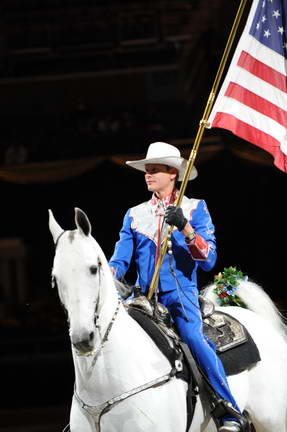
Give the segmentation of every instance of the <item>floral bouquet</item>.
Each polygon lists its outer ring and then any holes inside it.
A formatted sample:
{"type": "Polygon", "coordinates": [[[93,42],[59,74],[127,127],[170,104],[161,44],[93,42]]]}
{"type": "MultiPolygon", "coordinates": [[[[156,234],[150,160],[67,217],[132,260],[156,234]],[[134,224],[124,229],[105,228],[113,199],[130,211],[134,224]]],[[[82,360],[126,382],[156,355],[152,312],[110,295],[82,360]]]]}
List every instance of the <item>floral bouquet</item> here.
{"type": "Polygon", "coordinates": [[[244,276],[242,272],[236,269],[236,267],[229,267],[224,269],[224,271],[219,273],[214,277],[216,287],[212,290],[218,297],[217,301],[220,306],[237,306],[241,307],[246,308],[246,306],[242,301],[235,293],[239,284],[239,280],[246,280],[249,278],[246,276],[244,276]]]}

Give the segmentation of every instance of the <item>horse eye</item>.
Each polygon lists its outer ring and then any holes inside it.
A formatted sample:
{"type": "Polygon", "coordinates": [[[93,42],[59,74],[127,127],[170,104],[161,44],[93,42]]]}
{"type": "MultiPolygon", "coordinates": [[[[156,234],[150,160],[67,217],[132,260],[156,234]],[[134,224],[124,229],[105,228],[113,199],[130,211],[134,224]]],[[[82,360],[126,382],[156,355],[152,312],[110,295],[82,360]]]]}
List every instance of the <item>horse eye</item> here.
{"type": "Polygon", "coordinates": [[[95,265],[94,265],[90,267],[90,272],[92,275],[96,275],[98,270],[98,267],[95,265]]]}

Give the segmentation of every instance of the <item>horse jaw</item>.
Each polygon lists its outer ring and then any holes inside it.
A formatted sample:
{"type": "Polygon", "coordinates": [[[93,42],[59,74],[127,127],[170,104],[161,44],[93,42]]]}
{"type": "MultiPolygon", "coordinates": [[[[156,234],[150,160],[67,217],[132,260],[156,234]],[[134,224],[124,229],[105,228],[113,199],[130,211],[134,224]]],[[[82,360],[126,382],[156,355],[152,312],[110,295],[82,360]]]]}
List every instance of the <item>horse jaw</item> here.
{"type": "Polygon", "coordinates": [[[63,231],[63,230],[59,224],[57,222],[54,217],[53,213],[50,209],[48,210],[49,214],[49,228],[53,238],[54,243],[56,244],[56,242],[59,236],[63,231]]]}
{"type": "Polygon", "coordinates": [[[91,234],[91,225],[87,216],[82,210],[76,207],[75,210],[75,222],[78,229],[83,235],[88,236],[91,234]]]}

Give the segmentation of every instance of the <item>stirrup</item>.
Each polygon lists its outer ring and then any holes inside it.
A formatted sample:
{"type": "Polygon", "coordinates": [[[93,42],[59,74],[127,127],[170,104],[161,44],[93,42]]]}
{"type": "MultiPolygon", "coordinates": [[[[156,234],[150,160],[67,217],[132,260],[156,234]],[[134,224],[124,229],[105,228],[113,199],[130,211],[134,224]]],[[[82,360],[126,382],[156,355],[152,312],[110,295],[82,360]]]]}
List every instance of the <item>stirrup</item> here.
{"type": "Polygon", "coordinates": [[[242,414],[235,410],[230,403],[223,399],[219,399],[216,403],[215,407],[212,411],[211,414],[217,419],[229,416],[235,418],[240,428],[240,432],[250,432],[254,431],[254,427],[250,421],[249,418],[248,414],[244,411],[242,414]]]}
{"type": "Polygon", "coordinates": [[[219,429],[219,432],[240,432],[242,431],[240,423],[239,423],[236,421],[224,421],[223,426],[222,425],[219,429]]]}

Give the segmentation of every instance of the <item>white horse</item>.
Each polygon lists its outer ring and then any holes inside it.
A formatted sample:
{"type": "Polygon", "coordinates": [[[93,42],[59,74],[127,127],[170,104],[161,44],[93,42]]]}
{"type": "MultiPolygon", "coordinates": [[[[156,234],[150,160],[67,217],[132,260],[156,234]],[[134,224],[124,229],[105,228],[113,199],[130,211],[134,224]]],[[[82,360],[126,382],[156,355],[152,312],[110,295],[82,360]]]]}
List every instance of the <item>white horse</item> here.
{"type": "MultiPolygon", "coordinates": [[[[76,229],[70,231],[62,230],[49,209],[49,227],[55,243],[55,254],[52,273],[53,280],[57,283],[60,300],[67,311],[75,372],[75,387],[70,416],[70,431],[75,432],[186,432],[187,419],[186,400],[187,384],[183,381],[171,376],[171,365],[155,344],[144,331],[128,314],[118,296],[116,285],[103,251],[91,234],[91,226],[86,214],[76,207],[75,212],[76,229]]],[[[271,300],[258,286],[244,282],[238,293],[246,304],[250,299],[252,311],[235,307],[228,307],[228,313],[239,319],[253,337],[260,351],[261,360],[249,370],[229,378],[229,383],[241,409],[249,412],[257,432],[287,432],[286,412],[287,402],[287,345],[285,328],[271,300]]],[[[205,404],[198,397],[191,426],[189,432],[209,432],[216,431],[215,425],[207,411],[205,404]]]]}

